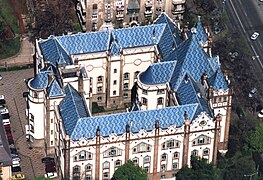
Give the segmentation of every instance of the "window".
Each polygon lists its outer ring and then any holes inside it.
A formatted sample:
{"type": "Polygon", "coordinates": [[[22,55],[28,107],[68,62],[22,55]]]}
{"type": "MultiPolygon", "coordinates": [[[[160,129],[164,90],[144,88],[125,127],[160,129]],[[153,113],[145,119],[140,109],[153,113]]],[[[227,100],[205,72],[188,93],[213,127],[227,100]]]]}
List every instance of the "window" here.
{"type": "Polygon", "coordinates": [[[102,87],[101,86],[97,88],[97,92],[100,93],[102,93],[102,87]]]}
{"type": "Polygon", "coordinates": [[[94,78],[90,77],[90,85],[94,84],[93,83],[93,79],[94,78]]]}
{"type": "Polygon", "coordinates": [[[161,97],[157,99],[157,104],[159,105],[163,105],[163,98],[161,97]]]}
{"type": "Polygon", "coordinates": [[[99,83],[102,83],[103,81],[103,77],[101,76],[100,75],[97,79],[98,84],[99,83]]]}
{"type": "Polygon", "coordinates": [[[174,140],[168,140],[167,143],[167,148],[173,148],[174,146],[174,140]]]}
{"type": "Polygon", "coordinates": [[[142,94],[143,94],[147,95],[148,91],[144,89],[142,89],[142,94]]]}
{"type": "Polygon", "coordinates": [[[117,80],[114,80],[113,83],[113,85],[116,85],[117,84],[117,80]]]}
{"type": "Polygon", "coordinates": [[[87,172],[88,171],[91,171],[92,169],[92,165],[91,164],[87,164],[85,168],[87,172]]]}
{"type": "Polygon", "coordinates": [[[128,85],[128,83],[124,83],[123,88],[124,90],[128,90],[129,83],[128,85]]]}
{"type": "Polygon", "coordinates": [[[166,165],[165,164],[161,164],[161,170],[162,172],[166,171],[166,165]]]}
{"type": "Polygon", "coordinates": [[[79,180],[80,178],[80,170],[81,172],[80,166],[74,166],[73,169],[73,180],[79,180]]]}
{"type": "Polygon", "coordinates": [[[113,95],[116,95],[116,90],[114,90],[113,93],[113,95]]]}
{"type": "Polygon", "coordinates": [[[123,96],[124,98],[128,98],[128,93],[124,93],[123,96]]]}
{"type": "Polygon", "coordinates": [[[207,148],[206,147],[203,151],[203,156],[208,156],[209,154],[209,149],[207,148]]]}
{"type": "Polygon", "coordinates": [[[117,73],[117,69],[114,69],[114,73],[117,73]]]}
{"type": "Polygon", "coordinates": [[[101,102],[102,101],[102,97],[100,96],[98,96],[97,99],[98,102],[101,102]]]}
{"type": "Polygon", "coordinates": [[[34,127],[31,123],[30,125],[30,130],[33,134],[34,132],[34,127]]]}
{"type": "Polygon", "coordinates": [[[53,123],[53,118],[51,118],[51,123],[53,123]]]}
{"type": "Polygon", "coordinates": [[[92,180],[91,175],[86,175],[85,180],[91,180],[91,178],[92,180]]]}
{"type": "Polygon", "coordinates": [[[87,159],[91,160],[92,158],[92,153],[88,152],[83,150],[83,151],[80,152],[74,156],[74,160],[76,161],[87,160],[87,159]]]}
{"type": "Polygon", "coordinates": [[[50,142],[51,146],[53,145],[53,141],[50,142]]]}
{"type": "Polygon", "coordinates": [[[223,100],[225,102],[227,102],[227,97],[224,97],[223,100]]]}
{"type": "Polygon", "coordinates": [[[104,157],[109,157],[120,156],[121,154],[121,150],[117,148],[113,147],[111,148],[110,148],[104,152],[104,157]]]}
{"type": "Polygon", "coordinates": [[[118,159],[115,163],[115,168],[119,168],[121,165],[121,161],[119,160],[118,159]]]}
{"type": "Polygon", "coordinates": [[[85,151],[81,151],[79,154],[79,160],[85,160],[86,158],[86,152],[85,151]]]}
{"type": "Polygon", "coordinates": [[[142,100],[142,104],[147,106],[147,99],[143,97],[142,100]]]}
{"type": "Polygon", "coordinates": [[[134,164],[138,164],[138,158],[135,158],[132,160],[134,164]]]}
{"type": "Polygon", "coordinates": [[[144,169],[148,174],[149,172],[149,166],[145,166],[144,169]]]}
{"type": "Polygon", "coordinates": [[[157,94],[164,94],[164,89],[158,89],[157,92],[157,94]]]}
{"type": "Polygon", "coordinates": [[[145,156],[143,161],[144,165],[146,163],[150,163],[150,158],[151,160],[150,156],[145,156]]]}
{"type": "Polygon", "coordinates": [[[173,155],[174,160],[175,158],[179,158],[179,152],[175,152],[173,155]]]}
{"type": "Polygon", "coordinates": [[[135,146],[133,150],[135,154],[136,153],[150,152],[150,148],[151,149],[149,144],[143,143],[138,144],[136,147],[135,146]]]}
{"type": "Polygon", "coordinates": [[[198,138],[194,139],[193,144],[194,145],[200,145],[209,144],[210,142],[210,137],[204,135],[200,135],[198,138]]]}
{"type": "Polygon", "coordinates": [[[103,165],[103,169],[109,169],[110,163],[108,162],[104,162],[103,165]]]}
{"type": "Polygon", "coordinates": [[[53,130],[51,130],[51,135],[53,135],[53,130]]]}
{"type": "Polygon", "coordinates": [[[213,103],[217,103],[217,98],[214,98],[213,103]]]}
{"type": "Polygon", "coordinates": [[[124,80],[129,80],[129,73],[125,73],[124,76],[124,80]]]}
{"type": "Polygon", "coordinates": [[[172,167],[172,169],[177,169],[178,167],[178,163],[177,162],[173,162],[172,167]]]}
{"type": "Polygon", "coordinates": [[[180,147],[180,142],[178,141],[173,140],[169,140],[165,142],[162,144],[162,149],[167,149],[167,148],[171,149],[172,148],[176,148],[180,147]]]}
{"type": "Polygon", "coordinates": [[[165,154],[162,154],[161,159],[162,161],[166,161],[167,158],[167,154],[163,153],[165,154]]]}
{"type": "Polygon", "coordinates": [[[110,173],[107,172],[103,173],[103,180],[109,179],[109,174],[110,173]]]}
{"type": "Polygon", "coordinates": [[[140,72],[141,71],[136,71],[134,74],[134,79],[137,79],[137,77],[140,72]]]}
{"type": "Polygon", "coordinates": [[[191,156],[198,156],[198,151],[197,150],[193,150],[191,154],[193,155],[191,156]]]}

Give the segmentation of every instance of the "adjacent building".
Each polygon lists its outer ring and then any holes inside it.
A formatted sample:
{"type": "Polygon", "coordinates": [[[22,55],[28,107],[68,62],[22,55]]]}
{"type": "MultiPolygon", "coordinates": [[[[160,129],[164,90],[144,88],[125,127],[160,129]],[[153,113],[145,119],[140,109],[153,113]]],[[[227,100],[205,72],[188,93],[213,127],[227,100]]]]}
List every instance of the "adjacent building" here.
{"type": "Polygon", "coordinates": [[[154,19],[159,16],[162,12],[166,12],[174,20],[178,20],[182,19],[182,14],[184,13],[186,0],[113,0],[105,0],[101,1],[95,0],[76,0],[76,9],[79,21],[84,32],[85,31],[94,31],[99,30],[101,26],[106,27],[110,24],[113,24],[114,27],[129,27],[152,23],[154,19]]]}
{"type": "Polygon", "coordinates": [[[184,165],[190,165],[190,155],[200,156],[215,164],[218,150],[223,153],[227,151],[230,120],[232,90],[226,80],[226,76],[220,68],[219,57],[211,55],[211,38],[203,27],[199,17],[196,26],[189,31],[181,31],[165,13],[161,13],[152,25],[96,32],[59,36],[51,36],[47,39],[40,39],[36,41],[35,76],[27,81],[29,93],[27,100],[28,131],[27,136],[33,145],[42,144],[48,156],[54,156],[56,160],[57,171],[63,179],[110,179],[116,169],[130,159],[146,170],[150,179],[168,179],[174,177],[177,171],[184,165]],[[104,115],[91,113],[95,103],[105,108],[104,115]],[[121,113],[113,113],[117,111],[121,113]]]}

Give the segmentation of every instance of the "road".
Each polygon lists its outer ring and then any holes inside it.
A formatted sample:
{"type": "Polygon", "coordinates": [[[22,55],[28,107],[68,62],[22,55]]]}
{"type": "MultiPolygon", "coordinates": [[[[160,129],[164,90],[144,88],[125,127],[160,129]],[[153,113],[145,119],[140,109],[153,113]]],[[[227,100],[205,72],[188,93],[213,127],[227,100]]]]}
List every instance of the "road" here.
{"type": "Polygon", "coordinates": [[[224,5],[227,14],[228,14],[231,24],[248,40],[248,43],[253,53],[253,57],[250,59],[259,65],[263,72],[263,16],[263,3],[258,0],[225,0],[225,4],[224,5]],[[259,33],[259,37],[255,40],[251,40],[250,38],[253,33],[255,31],[259,33]]]}

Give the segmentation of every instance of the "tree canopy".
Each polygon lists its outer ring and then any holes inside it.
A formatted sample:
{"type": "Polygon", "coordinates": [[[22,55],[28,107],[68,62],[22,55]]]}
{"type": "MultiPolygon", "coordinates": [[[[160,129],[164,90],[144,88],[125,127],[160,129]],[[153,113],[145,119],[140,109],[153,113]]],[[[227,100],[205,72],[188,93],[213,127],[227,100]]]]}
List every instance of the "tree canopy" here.
{"type": "Polygon", "coordinates": [[[250,134],[248,138],[248,143],[254,152],[255,151],[261,153],[263,153],[263,124],[259,124],[258,127],[257,125],[255,131],[250,134]]]}
{"type": "Polygon", "coordinates": [[[191,158],[191,168],[185,166],[181,169],[179,171],[176,176],[178,180],[190,180],[194,179],[211,180],[216,180],[217,178],[216,170],[213,166],[212,164],[207,163],[207,159],[200,158],[193,156],[191,158]]]}
{"type": "Polygon", "coordinates": [[[127,162],[121,166],[115,171],[112,179],[115,180],[147,180],[147,172],[140,167],[136,164],[134,164],[131,160],[127,160],[129,161],[127,162]]]}

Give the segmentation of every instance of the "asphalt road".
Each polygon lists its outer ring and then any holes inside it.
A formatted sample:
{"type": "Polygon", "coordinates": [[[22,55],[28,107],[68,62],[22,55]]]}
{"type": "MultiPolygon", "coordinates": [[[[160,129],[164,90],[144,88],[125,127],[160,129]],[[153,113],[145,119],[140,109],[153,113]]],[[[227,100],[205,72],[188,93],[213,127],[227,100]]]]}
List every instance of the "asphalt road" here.
{"type": "Polygon", "coordinates": [[[258,0],[225,0],[225,10],[228,15],[233,28],[236,28],[240,33],[240,35],[243,35],[248,41],[250,47],[253,53],[253,57],[251,57],[251,61],[255,61],[259,67],[263,70],[263,3],[258,0]],[[255,40],[251,40],[250,38],[253,33],[253,32],[257,32],[261,35],[255,40]]]}

